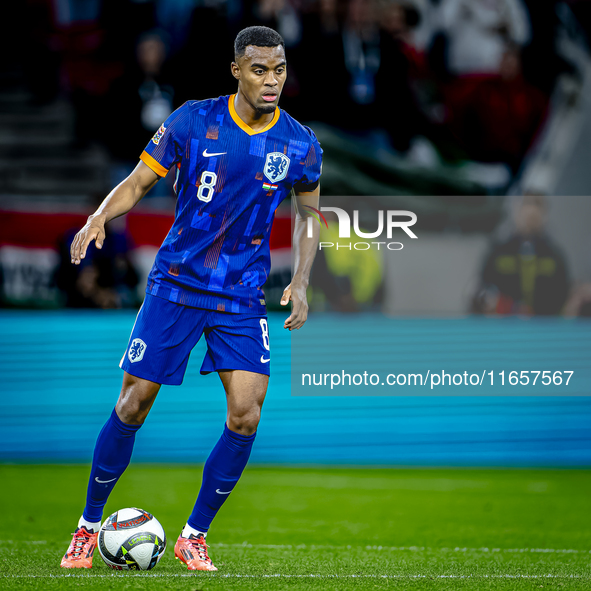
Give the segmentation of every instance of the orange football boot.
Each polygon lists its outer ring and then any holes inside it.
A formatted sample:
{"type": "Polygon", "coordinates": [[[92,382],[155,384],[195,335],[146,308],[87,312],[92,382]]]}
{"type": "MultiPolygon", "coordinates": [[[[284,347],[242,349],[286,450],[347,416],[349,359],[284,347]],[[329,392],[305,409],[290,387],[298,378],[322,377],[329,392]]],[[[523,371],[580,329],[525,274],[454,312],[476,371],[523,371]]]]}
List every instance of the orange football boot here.
{"type": "Polygon", "coordinates": [[[219,570],[213,564],[208,555],[205,539],[202,535],[196,536],[191,534],[189,538],[179,537],[174,547],[175,557],[187,565],[188,570],[211,571],[215,571],[219,570]]]}
{"type": "Polygon", "coordinates": [[[92,563],[93,555],[97,545],[98,537],[98,533],[91,533],[83,526],[76,529],[69,547],[66,553],[61,560],[61,568],[92,568],[92,563]]]}

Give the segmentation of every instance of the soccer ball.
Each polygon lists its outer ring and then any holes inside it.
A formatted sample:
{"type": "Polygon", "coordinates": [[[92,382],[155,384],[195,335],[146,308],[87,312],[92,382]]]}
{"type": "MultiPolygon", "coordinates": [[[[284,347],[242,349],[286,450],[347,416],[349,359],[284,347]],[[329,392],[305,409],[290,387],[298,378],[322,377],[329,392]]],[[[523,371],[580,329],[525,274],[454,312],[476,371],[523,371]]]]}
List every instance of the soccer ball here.
{"type": "Polygon", "coordinates": [[[99,531],[98,540],[98,548],[101,556],[107,565],[116,570],[150,570],[158,563],[164,553],[166,546],[166,537],[162,526],[154,516],[144,510],[136,508],[125,508],[114,513],[106,519],[99,531]]]}

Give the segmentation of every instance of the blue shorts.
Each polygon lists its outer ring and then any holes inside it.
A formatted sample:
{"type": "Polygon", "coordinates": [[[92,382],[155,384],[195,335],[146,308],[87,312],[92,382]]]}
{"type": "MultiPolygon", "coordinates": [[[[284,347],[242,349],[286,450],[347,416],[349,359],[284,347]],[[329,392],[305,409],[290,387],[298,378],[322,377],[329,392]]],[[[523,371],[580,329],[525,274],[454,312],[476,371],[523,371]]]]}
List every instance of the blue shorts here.
{"type": "Polygon", "coordinates": [[[191,351],[204,333],[207,344],[207,353],[201,367],[201,374],[227,370],[244,370],[269,376],[270,356],[267,316],[226,313],[181,305],[146,293],[146,297],[135,322],[126,351],[119,366],[130,374],[159,384],[180,385],[183,379],[191,351]]]}

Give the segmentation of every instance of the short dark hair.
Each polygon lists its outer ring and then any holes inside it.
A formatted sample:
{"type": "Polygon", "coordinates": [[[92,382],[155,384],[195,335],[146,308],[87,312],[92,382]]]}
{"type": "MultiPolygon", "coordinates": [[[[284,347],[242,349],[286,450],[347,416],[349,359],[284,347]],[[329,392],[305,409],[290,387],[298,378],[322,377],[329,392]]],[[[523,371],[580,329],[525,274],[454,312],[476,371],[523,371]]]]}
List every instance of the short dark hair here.
{"type": "Polygon", "coordinates": [[[281,45],[285,50],[285,43],[281,35],[271,28],[263,26],[252,26],[244,29],[238,33],[234,43],[234,51],[236,59],[243,56],[247,46],[251,45],[259,47],[274,47],[281,45]]]}

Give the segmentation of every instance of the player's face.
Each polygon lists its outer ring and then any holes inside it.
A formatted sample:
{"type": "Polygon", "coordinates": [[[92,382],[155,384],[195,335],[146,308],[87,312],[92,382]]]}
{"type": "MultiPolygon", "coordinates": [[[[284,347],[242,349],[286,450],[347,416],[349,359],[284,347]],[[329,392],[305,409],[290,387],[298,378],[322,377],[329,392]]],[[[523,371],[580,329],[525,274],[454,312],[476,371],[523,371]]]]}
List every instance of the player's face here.
{"type": "Polygon", "coordinates": [[[246,47],[245,54],[232,64],[232,74],[238,79],[240,91],[246,101],[257,113],[272,113],[277,106],[282,89],[286,79],[286,64],[284,48],[280,45],[275,47],[260,47],[250,45],[246,47]]]}

